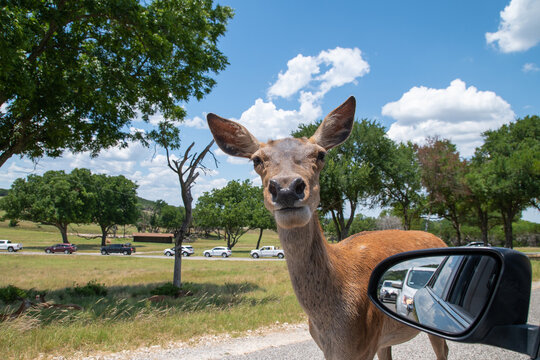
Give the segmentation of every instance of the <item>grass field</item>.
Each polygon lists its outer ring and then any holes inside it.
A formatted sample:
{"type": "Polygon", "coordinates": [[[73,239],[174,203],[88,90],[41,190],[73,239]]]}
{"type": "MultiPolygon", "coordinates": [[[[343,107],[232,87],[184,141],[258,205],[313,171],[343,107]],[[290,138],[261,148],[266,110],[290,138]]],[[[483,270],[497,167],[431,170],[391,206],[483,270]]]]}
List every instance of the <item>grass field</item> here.
{"type": "MultiPolygon", "coordinates": [[[[18,320],[0,323],[0,352],[3,358],[33,359],[41,354],[52,355],[68,355],[77,352],[85,354],[97,351],[116,351],[143,346],[162,344],[209,334],[238,333],[279,322],[299,322],[304,320],[304,315],[295,298],[284,262],[184,261],[182,274],[186,289],[193,295],[169,299],[160,303],[152,303],[147,300],[152,294],[152,290],[172,280],[172,262],[159,259],[116,256],[31,256],[6,255],[0,258],[1,288],[11,284],[23,289],[46,293],[46,299],[58,304],[77,304],[83,306],[84,310],[30,310],[18,320]],[[92,281],[101,284],[107,291],[106,297],[73,295],[72,289],[92,281]]],[[[2,308],[0,312],[5,313],[13,311],[19,302],[2,308]]]]}

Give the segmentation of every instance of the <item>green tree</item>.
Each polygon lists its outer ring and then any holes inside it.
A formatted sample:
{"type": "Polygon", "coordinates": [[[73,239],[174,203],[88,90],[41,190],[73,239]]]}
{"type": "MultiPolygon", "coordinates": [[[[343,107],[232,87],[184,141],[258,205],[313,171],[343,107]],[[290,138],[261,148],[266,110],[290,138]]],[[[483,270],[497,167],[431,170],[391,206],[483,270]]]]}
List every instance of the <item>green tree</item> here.
{"type": "Polygon", "coordinates": [[[44,156],[58,157],[66,149],[73,151],[90,151],[95,156],[101,149],[117,145],[126,146],[129,140],[138,139],[147,144],[143,132],[131,133],[130,124],[139,112],[144,121],[149,122],[149,117],[159,112],[166,119],[160,129],[170,131],[178,142],[178,129],[173,126],[173,121],[182,120],[186,113],[181,104],[193,98],[200,99],[216,85],[212,75],[226,68],[227,60],[217,47],[219,38],[225,33],[227,23],[233,13],[229,7],[214,6],[211,0],[160,0],[145,2],[133,0],[87,1],[52,0],[48,1],[2,1],[0,16],[0,105],[4,109],[0,113],[0,167],[13,155],[27,156],[34,159],[44,156]]]}
{"type": "Polygon", "coordinates": [[[354,219],[350,230],[351,230],[352,233],[359,233],[365,231],[372,231],[377,229],[377,219],[370,217],[365,216],[362,214],[357,214],[354,219]]]}
{"type": "Polygon", "coordinates": [[[25,179],[20,178],[15,180],[7,196],[2,199],[1,208],[6,211],[5,218],[26,220],[54,226],[59,229],[64,243],[68,243],[67,230],[70,223],[90,223],[92,219],[88,208],[93,208],[95,199],[92,193],[88,191],[88,185],[91,181],[90,171],[86,169],[74,169],[71,174],[67,174],[63,171],[48,171],[42,176],[30,175],[25,179]]]}
{"type": "Polygon", "coordinates": [[[206,236],[210,234],[210,232],[215,231],[218,235],[218,239],[220,236],[221,226],[221,222],[218,216],[220,210],[217,203],[214,199],[211,192],[204,192],[198,199],[195,207],[193,211],[194,226],[199,229],[205,232],[206,236]]]}
{"type": "Polygon", "coordinates": [[[461,246],[462,234],[462,225],[468,217],[468,208],[466,200],[470,195],[470,191],[466,183],[465,178],[467,167],[466,162],[461,160],[455,145],[446,139],[428,138],[426,145],[422,146],[417,149],[418,159],[421,165],[422,183],[428,193],[428,207],[431,213],[435,214],[450,221],[456,233],[456,246],[461,246]]]}
{"type": "Polygon", "coordinates": [[[211,226],[218,226],[224,231],[224,235],[227,246],[232,249],[237,243],[242,235],[250,229],[253,224],[253,213],[257,208],[260,198],[256,196],[250,181],[246,180],[242,182],[234,180],[229,182],[226,186],[220,189],[215,189],[200,196],[198,200],[196,215],[202,217],[201,221],[211,226]]]}
{"type": "Polygon", "coordinates": [[[477,225],[481,232],[481,240],[486,246],[489,242],[489,232],[494,226],[502,224],[500,218],[494,210],[493,199],[491,196],[488,185],[483,177],[482,163],[479,161],[473,161],[467,163],[468,169],[465,178],[468,187],[470,191],[470,195],[466,199],[472,211],[468,223],[477,225]]]}
{"type": "Polygon", "coordinates": [[[505,238],[505,247],[513,248],[513,235],[512,224],[524,209],[534,204],[540,196],[540,116],[527,116],[512,123],[503,125],[498,130],[488,131],[483,134],[484,144],[476,150],[472,161],[477,168],[495,208],[501,213],[505,238]]]}
{"type": "Polygon", "coordinates": [[[268,211],[264,205],[263,192],[262,187],[251,186],[252,196],[258,200],[254,203],[255,207],[251,211],[251,219],[250,228],[255,229],[259,229],[259,236],[257,241],[256,248],[259,249],[264,229],[276,230],[276,224],[273,215],[268,211]]]}
{"type": "Polygon", "coordinates": [[[410,230],[413,221],[419,219],[425,208],[426,199],[422,192],[420,165],[418,161],[414,145],[410,141],[406,144],[392,144],[386,162],[380,164],[382,176],[382,190],[378,196],[382,206],[389,206],[393,208],[393,213],[398,214],[402,218],[404,230],[410,230]]]}
{"type": "Polygon", "coordinates": [[[101,246],[105,246],[107,237],[110,231],[117,225],[123,225],[134,224],[137,220],[139,216],[139,210],[137,204],[137,195],[136,190],[138,186],[130,180],[121,175],[119,176],[110,176],[99,174],[101,175],[92,175],[90,186],[87,186],[93,198],[93,207],[87,207],[87,211],[91,212],[92,216],[92,221],[100,226],[102,233],[101,242],[101,246]]]}
{"type": "Polygon", "coordinates": [[[160,226],[168,232],[176,233],[181,227],[185,218],[185,211],[184,207],[178,207],[170,205],[166,205],[161,209],[160,222],[160,226]]]}

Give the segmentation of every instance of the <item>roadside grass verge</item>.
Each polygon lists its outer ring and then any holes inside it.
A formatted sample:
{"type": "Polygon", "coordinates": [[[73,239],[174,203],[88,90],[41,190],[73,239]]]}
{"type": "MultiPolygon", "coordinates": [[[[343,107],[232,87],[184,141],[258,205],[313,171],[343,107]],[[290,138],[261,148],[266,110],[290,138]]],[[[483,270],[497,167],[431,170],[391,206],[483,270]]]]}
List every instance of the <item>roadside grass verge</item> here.
{"type": "MultiPolygon", "coordinates": [[[[168,299],[155,304],[148,300],[154,289],[172,280],[172,263],[159,260],[118,256],[104,257],[3,256],[0,265],[0,288],[11,284],[21,289],[44,293],[46,300],[59,304],[76,304],[82,306],[84,310],[46,309],[31,309],[18,319],[0,323],[0,352],[3,358],[33,359],[41,355],[50,356],[111,352],[151,345],[165,345],[174,341],[186,341],[192,338],[209,334],[240,334],[248,330],[283,322],[295,323],[303,321],[305,317],[294,295],[284,262],[183,261],[184,290],[189,290],[191,295],[168,299]],[[84,287],[89,281],[103,286],[107,292],[106,296],[82,296],[72,289],[84,287]]],[[[0,302],[0,313],[9,313],[19,306],[19,302],[7,305],[0,302]]]]}

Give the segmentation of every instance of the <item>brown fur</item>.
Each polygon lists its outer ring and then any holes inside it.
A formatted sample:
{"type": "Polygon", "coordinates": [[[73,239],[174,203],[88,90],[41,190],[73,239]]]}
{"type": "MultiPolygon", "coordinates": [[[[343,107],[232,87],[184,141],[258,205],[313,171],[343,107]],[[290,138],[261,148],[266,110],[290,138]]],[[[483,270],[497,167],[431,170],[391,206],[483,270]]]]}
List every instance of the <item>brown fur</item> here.
{"type": "MultiPolygon", "coordinates": [[[[284,251],[293,288],[300,304],[308,316],[310,333],[327,359],[373,359],[376,353],[380,360],[391,360],[390,346],[409,340],[418,334],[417,330],[392,320],[376,308],[367,298],[367,287],[370,274],[377,264],[390,255],[411,250],[446,246],[440,239],[426,232],[393,230],[369,232],[354,235],[335,245],[328,244],[322,233],[316,212],[319,201],[319,175],[324,165],[321,154],[345,141],[351,131],[354,114],[355,100],[351,97],[327,116],[311,139],[285,139],[260,143],[244,127],[231,126],[230,121],[213,115],[208,118],[210,128],[219,146],[229,155],[249,157],[254,161],[255,169],[262,178],[265,206],[275,215],[280,241],[284,251]],[[297,184],[300,178],[305,184],[305,188],[292,207],[275,200],[276,184],[281,189],[291,189],[292,184],[297,184]],[[235,134],[222,134],[231,130],[235,134]],[[268,185],[271,180],[274,184],[272,188],[268,185]]],[[[431,341],[438,360],[447,359],[448,347],[443,339],[432,337],[431,341]]]]}

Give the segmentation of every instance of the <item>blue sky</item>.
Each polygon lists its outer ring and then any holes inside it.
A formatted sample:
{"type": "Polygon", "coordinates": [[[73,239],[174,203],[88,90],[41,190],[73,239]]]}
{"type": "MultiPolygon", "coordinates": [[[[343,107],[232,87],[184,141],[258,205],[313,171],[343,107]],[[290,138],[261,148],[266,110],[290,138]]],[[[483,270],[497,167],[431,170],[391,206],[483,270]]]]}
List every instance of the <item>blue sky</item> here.
{"type": "MultiPolygon", "coordinates": [[[[184,149],[194,140],[200,149],[212,139],[204,117],[210,112],[241,122],[261,140],[285,136],[299,124],[320,119],[351,95],[357,98],[356,118],[378,119],[388,130],[388,135],[396,141],[411,140],[420,143],[428,136],[438,135],[453,140],[463,156],[468,157],[481,142],[480,133],[529,114],[540,114],[540,0],[426,1],[282,1],[225,0],[219,2],[236,10],[219,47],[229,59],[230,65],[216,77],[218,84],[204,100],[185,103],[188,116],[181,128],[184,149]]],[[[1,168],[0,187],[8,189],[15,178],[54,169],[90,168],[94,173],[122,174],[139,184],[139,195],[152,200],[162,199],[178,206],[181,202],[176,175],[167,167],[161,149],[145,149],[135,143],[127,149],[111,149],[92,159],[86,154],[66,154],[60,159],[41,159],[36,165],[27,159],[12,158],[1,168]]],[[[200,178],[195,188],[195,197],[213,188],[222,186],[232,179],[250,179],[259,182],[248,161],[229,158],[215,148],[219,166],[206,162],[213,170],[200,178]]],[[[540,222],[540,213],[534,209],[524,213],[526,219],[540,222]]],[[[145,128],[143,123],[135,121],[133,127],[145,128]]],[[[363,212],[376,216],[379,209],[363,212]]]]}

